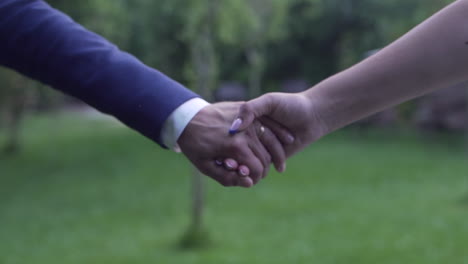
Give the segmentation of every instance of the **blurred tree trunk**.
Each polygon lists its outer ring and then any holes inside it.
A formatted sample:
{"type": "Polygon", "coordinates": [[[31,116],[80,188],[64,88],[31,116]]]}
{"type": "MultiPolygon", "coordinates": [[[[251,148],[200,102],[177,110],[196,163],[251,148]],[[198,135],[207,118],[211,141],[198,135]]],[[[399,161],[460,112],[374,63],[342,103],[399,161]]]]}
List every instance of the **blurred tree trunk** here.
{"type": "MultiPolygon", "coordinates": [[[[196,3],[204,4],[204,8],[202,12],[195,22],[195,28],[188,34],[192,44],[190,48],[193,72],[193,80],[195,91],[199,93],[204,99],[211,100],[211,93],[215,86],[218,74],[214,44],[213,28],[215,24],[216,6],[217,8],[216,0],[207,0],[196,3]]],[[[204,205],[204,176],[198,170],[194,168],[192,178],[192,216],[190,229],[182,242],[184,247],[200,247],[205,245],[208,239],[204,229],[203,219],[204,205]]]]}
{"type": "MultiPolygon", "coordinates": [[[[465,157],[467,160],[468,162],[468,124],[465,125],[464,135],[465,157]]],[[[465,95],[466,113],[468,113],[468,80],[465,84],[465,95]]],[[[461,199],[461,201],[463,204],[468,204],[468,194],[464,194],[466,195],[461,199]]],[[[466,177],[466,181],[468,184],[468,174],[466,177]]],[[[468,121],[468,115],[467,115],[465,117],[468,121]]],[[[468,190],[468,185],[466,187],[468,190]]]]}
{"type": "Polygon", "coordinates": [[[193,168],[192,183],[192,221],[191,226],[195,231],[199,231],[203,229],[203,222],[204,200],[204,178],[202,174],[195,168],[193,168]]]}
{"type": "Polygon", "coordinates": [[[2,113],[2,125],[6,140],[2,147],[1,152],[7,155],[10,155],[18,152],[21,146],[21,125],[28,105],[31,100],[33,93],[30,86],[30,82],[27,78],[15,73],[11,72],[3,75],[6,87],[4,87],[3,93],[2,113]]]}
{"type": "Polygon", "coordinates": [[[7,106],[5,111],[4,130],[5,128],[6,141],[4,146],[2,152],[8,155],[16,153],[20,147],[20,138],[21,122],[23,118],[25,110],[25,102],[21,96],[14,96],[7,106]]]}
{"type": "MultiPolygon", "coordinates": [[[[465,134],[464,132],[465,138],[465,157],[467,160],[468,162],[468,125],[466,125],[465,128],[465,134]]],[[[461,202],[464,204],[468,204],[468,194],[466,194],[464,198],[462,198],[461,202]]],[[[467,106],[466,107],[468,108],[468,86],[464,89],[466,89],[466,102],[467,106]]],[[[465,176],[467,180],[466,181],[468,184],[468,175],[466,176],[465,176]]],[[[468,115],[466,117],[468,120],[468,115]]],[[[465,187],[468,189],[468,186],[465,187]]],[[[467,110],[468,113],[468,109],[467,110]]]]}
{"type": "Polygon", "coordinates": [[[246,55],[249,66],[249,95],[250,99],[260,96],[262,92],[262,79],[265,69],[265,44],[270,37],[270,30],[274,8],[272,3],[270,1],[260,0],[248,0],[247,4],[256,18],[256,23],[252,24],[252,30],[247,35],[246,55]]]}
{"type": "MultiPolygon", "coordinates": [[[[196,74],[195,79],[195,89],[201,96],[207,100],[211,99],[210,92],[212,91],[216,78],[216,72],[215,53],[213,45],[213,39],[211,25],[211,12],[207,14],[207,19],[202,24],[202,30],[195,40],[191,50],[194,69],[196,74]]],[[[204,206],[204,192],[203,183],[204,177],[198,170],[194,170],[193,178],[193,189],[192,206],[193,210],[192,221],[192,227],[196,230],[201,230],[203,227],[203,223],[202,219],[204,206]]]]}

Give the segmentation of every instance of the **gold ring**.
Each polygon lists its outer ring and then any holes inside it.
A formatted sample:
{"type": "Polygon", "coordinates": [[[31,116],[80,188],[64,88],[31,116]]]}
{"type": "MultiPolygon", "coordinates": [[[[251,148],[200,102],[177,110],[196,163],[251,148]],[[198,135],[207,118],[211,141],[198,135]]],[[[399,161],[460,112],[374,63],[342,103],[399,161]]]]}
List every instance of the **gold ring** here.
{"type": "Polygon", "coordinates": [[[265,127],[264,126],[260,126],[260,135],[264,134],[265,131],[265,127]]]}

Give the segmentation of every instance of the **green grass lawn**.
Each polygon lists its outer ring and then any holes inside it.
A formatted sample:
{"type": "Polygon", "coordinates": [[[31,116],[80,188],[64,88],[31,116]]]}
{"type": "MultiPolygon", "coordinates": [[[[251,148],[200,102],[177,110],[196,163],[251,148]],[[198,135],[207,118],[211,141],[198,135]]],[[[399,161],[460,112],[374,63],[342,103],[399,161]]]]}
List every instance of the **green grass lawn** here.
{"type": "Polygon", "coordinates": [[[102,121],[84,120],[75,116],[55,116],[30,119],[25,125],[23,150],[17,156],[0,158],[0,264],[35,263],[94,263],[98,264],[113,263],[318,263],[380,263],[468,263],[468,163],[462,139],[443,136],[422,139],[413,134],[373,132],[365,136],[345,131],[327,137],[290,160],[285,175],[273,173],[254,189],[226,189],[207,179],[207,205],[205,219],[212,243],[211,247],[198,250],[181,250],[176,246],[190,223],[190,166],[183,156],[163,150],[135,133],[102,121]]]}

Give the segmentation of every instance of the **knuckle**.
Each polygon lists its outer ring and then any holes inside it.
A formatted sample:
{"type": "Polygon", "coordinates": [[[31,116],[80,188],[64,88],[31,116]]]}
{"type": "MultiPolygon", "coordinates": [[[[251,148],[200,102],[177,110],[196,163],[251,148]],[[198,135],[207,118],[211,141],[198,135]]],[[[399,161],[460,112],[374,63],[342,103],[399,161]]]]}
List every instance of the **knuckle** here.
{"type": "Polygon", "coordinates": [[[238,153],[242,152],[242,146],[244,145],[244,141],[239,137],[235,138],[234,138],[231,143],[227,146],[227,151],[232,154],[238,153]]]}
{"type": "Polygon", "coordinates": [[[242,103],[241,109],[245,112],[251,112],[253,110],[252,107],[249,103],[244,103],[243,105],[242,103]]]}
{"type": "Polygon", "coordinates": [[[238,136],[233,138],[232,143],[237,149],[241,149],[239,148],[245,143],[244,138],[243,136],[238,136]]]}
{"type": "Polygon", "coordinates": [[[245,103],[241,105],[240,109],[240,113],[242,113],[244,115],[248,115],[252,113],[253,112],[253,108],[252,107],[249,103],[245,103]]]}
{"type": "Polygon", "coordinates": [[[236,152],[237,148],[238,148],[234,142],[233,140],[232,142],[231,142],[224,147],[226,148],[224,148],[226,152],[226,154],[231,154],[235,152],[236,152]]]}
{"type": "Polygon", "coordinates": [[[274,96],[274,94],[270,93],[266,94],[265,94],[262,99],[269,104],[273,102],[274,96]]]}

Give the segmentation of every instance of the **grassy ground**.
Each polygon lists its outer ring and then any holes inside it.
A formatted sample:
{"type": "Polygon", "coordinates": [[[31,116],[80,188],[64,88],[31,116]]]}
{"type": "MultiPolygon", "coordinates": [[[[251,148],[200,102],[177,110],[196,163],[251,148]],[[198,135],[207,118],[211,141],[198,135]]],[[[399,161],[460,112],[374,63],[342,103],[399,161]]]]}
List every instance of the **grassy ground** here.
{"type": "Polygon", "coordinates": [[[113,263],[338,263],[468,263],[468,162],[460,140],[442,136],[420,139],[409,134],[374,133],[364,136],[346,132],[337,133],[322,140],[291,160],[285,175],[274,174],[252,190],[225,189],[208,180],[207,208],[205,218],[213,245],[201,250],[179,250],[176,245],[189,224],[190,167],[182,156],[162,150],[134,133],[107,123],[66,116],[36,118],[27,122],[23,151],[16,157],[0,158],[0,264],[30,263],[113,263]]]}

